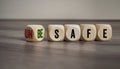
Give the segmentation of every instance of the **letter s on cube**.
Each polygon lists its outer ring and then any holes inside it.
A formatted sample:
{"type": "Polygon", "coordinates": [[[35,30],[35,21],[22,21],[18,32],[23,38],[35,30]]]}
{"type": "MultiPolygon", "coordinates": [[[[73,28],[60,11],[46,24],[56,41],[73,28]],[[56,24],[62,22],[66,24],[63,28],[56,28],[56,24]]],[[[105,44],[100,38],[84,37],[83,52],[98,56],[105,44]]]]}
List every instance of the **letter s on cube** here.
{"type": "Polygon", "coordinates": [[[48,25],[48,40],[51,41],[63,41],[65,37],[65,30],[63,25],[57,25],[53,24],[55,25],[48,25]]]}

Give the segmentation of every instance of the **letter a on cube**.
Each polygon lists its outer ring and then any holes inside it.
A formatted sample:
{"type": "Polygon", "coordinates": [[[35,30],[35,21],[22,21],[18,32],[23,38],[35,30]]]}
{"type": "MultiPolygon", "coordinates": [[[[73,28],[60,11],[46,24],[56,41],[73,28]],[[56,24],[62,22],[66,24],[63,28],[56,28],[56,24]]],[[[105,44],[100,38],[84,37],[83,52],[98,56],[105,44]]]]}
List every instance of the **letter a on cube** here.
{"type": "Polygon", "coordinates": [[[70,41],[78,41],[80,38],[81,34],[81,30],[79,25],[75,24],[67,24],[63,25],[65,26],[65,40],[70,41]]]}

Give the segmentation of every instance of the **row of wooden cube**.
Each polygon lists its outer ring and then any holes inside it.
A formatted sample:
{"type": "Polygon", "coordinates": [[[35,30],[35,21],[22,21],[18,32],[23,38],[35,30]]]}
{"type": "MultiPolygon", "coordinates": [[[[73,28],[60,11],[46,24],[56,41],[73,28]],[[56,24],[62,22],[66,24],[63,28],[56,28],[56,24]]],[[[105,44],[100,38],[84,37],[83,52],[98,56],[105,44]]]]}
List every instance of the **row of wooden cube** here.
{"type": "MultiPolygon", "coordinates": [[[[112,36],[112,28],[110,24],[94,24],[96,25],[92,24],[79,24],[81,25],[75,24],[70,24],[60,25],[50,24],[52,25],[48,25],[48,40],[51,41],[64,41],[62,40],[71,41],[79,41],[77,40],[92,41],[97,40],[102,41],[106,41],[111,40],[112,36]]],[[[42,41],[44,39],[45,35],[45,28],[41,25],[27,25],[25,29],[25,37],[27,41],[42,41]]]]}

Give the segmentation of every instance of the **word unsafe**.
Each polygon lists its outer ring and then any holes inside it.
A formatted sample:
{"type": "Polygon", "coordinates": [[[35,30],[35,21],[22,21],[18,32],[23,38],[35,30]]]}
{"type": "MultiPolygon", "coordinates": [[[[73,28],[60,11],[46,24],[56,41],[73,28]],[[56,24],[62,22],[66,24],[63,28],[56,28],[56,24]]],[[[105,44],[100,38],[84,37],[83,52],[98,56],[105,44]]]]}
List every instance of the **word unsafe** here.
{"type": "MultiPolygon", "coordinates": [[[[76,41],[80,40],[87,41],[95,41],[93,40],[106,41],[111,40],[112,36],[112,28],[110,24],[94,24],[96,25],[92,24],[79,24],[81,25],[73,24],[57,25],[55,25],[51,24],[53,25],[48,25],[48,34],[47,36],[49,41],[64,41],[62,40],[71,41],[76,41]]],[[[27,25],[25,29],[25,37],[27,41],[42,41],[44,39],[45,35],[45,28],[41,25],[27,25]]]]}

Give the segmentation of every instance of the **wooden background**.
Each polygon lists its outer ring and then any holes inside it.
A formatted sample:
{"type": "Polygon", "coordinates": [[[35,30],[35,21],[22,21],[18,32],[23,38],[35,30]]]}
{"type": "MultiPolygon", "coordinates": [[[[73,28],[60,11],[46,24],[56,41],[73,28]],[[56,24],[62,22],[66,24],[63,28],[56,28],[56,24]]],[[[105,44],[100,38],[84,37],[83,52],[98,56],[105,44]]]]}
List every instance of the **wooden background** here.
{"type": "Polygon", "coordinates": [[[104,20],[0,20],[0,69],[120,69],[120,27],[120,21],[104,20]],[[48,42],[46,38],[41,42],[26,42],[24,38],[24,28],[29,24],[40,24],[44,26],[47,29],[48,24],[69,24],[67,23],[78,24],[89,23],[93,24],[100,23],[111,24],[111,25],[113,29],[113,36],[111,41],[105,42],[98,41],[88,42],[81,41],[73,42],[64,42],[66,41],[60,42],[48,42]]]}

